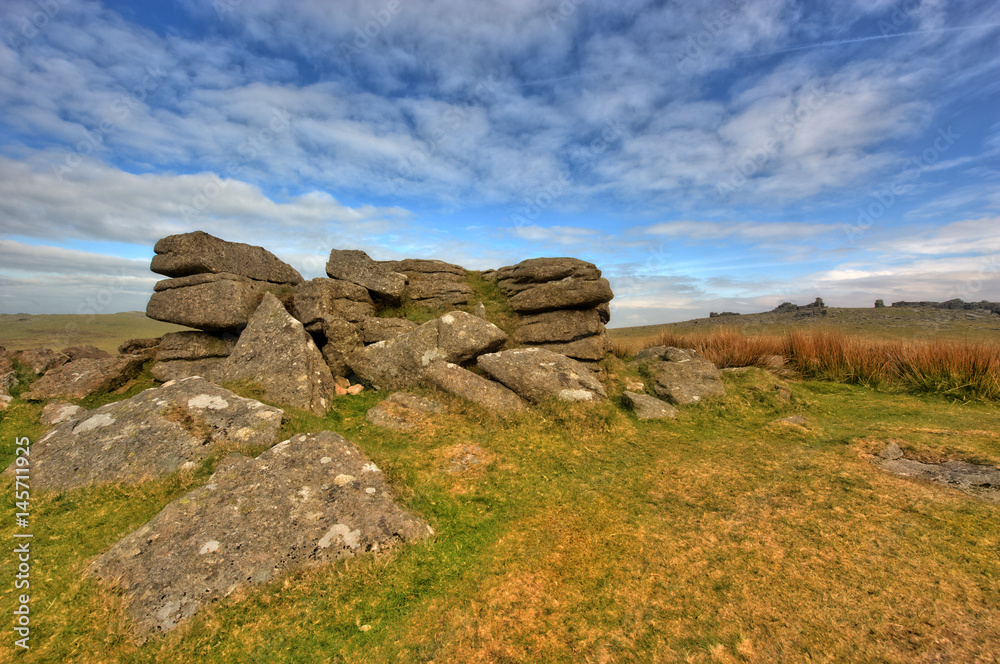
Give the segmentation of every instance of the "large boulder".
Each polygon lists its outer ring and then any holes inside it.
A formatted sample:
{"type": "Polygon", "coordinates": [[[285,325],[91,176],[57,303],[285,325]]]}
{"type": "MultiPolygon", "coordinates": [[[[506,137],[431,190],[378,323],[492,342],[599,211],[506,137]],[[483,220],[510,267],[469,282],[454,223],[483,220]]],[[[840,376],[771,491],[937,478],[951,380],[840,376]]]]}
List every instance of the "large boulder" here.
{"type": "Polygon", "coordinates": [[[502,348],[507,339],[506,334],[494,325],[470,314],[455,311],[424,324],[413,330],[391,339],[367,346],[353,353],[348,359],[348,363],[357,375],[379,388],[403,388],[418,382],[423,372],[432,362],[441,361],[456,363],[468,362],[482,354],[502,348]]]}
{"type": "Polygon", "coordinates": [[[157,282],[146,309],[146,315],[151,318],[208,331],[225,331],[237,329],[245,326],[261,301],[265,292],[276,290],[282,287],[233,274],[201,274],[157,282]]]}
{"type": "Polygon", "coordinates": [[[201,608],[244,587],[265,582],[292,570],[385,549],[434,534],[428,524],[398,506],[381,471],[347,440],[332,432],[297,435],[252,459],[235,454],[225,458],[207,484],[170,503],[148,523],[124,538],[94,562],[89,573],[124,591],[140,637],[168,631],[201,608]]]}
{"type": "Polygon", "coordinates": [[[595,309],[585,310],[560,310],[519,317],[515,339],[521,343],[531,344],[552,343],[564,343],[603,333],[605,329],[600,313],[595,309]]]}
{"type": "Polygon", "coordinates": [[[164,335],[158,348],[157,361],[151,369],[151,374],[156,381],[165,382],[193,376],[201,376],[213,381],[221,380],[225,360],[234,350],[238,338],[232,334],[216,334],[200,331],[185,331],[164,335]]]}
{"type": "Polygon", "coordinates": [[[94,410],[77,413],[57,426],[32,446],[32,483],[36,488],[70,488],[92,484],[113,482],[136,483],[200,464],[211,452],[215,445],[272,445],[281,425],[282,411],[236,395],[201,378],[190,378],[145,391],[129,399],[105,405],[94,410]]]}
{"type": "Polygon", "coordinates": [[[545,283],[525,289],[509,298],[510,305],[514,311],[524,314],[565,309],[580,309],[593,308],[612,299],[614,295],[607,279],[587,280],[570,277],[563,280],[545,283]]]}
{"type": "Polygon", "coordinates": [[[476,374],[456,364],[438,361],[431,364],[423,373],[423,382],[480,405],[493,413],[505,413],[525,410],[525,403],[514,392],[500,384],[476,374]]]}
{"type": "Polygon", "coordinates": [[[725,388],[718,368],[710,361],[701,356],[696,350],[659,346],[639,352],[634,360],[638,363],[648,362],[648,370],[655,380],[653,389],[656,394],[678,405],[686,405],[699,402],[703,397],[725,394],[725,388]]]}
{"type": "Polygon", "coordinates": [[[523,348],[482,355],[477,360],[478,366],[493,378],[502,383],[523,398],[533,403],[539,403],[551,397],[567,401],[594,401],[606,398],[605,388],[587,367],[575,360],[548,350],[539,348],[523,348]]]}
{"type": "Polygon", "coordinates": [[[494,280],[509,297],[539,284],[571,278],[582,280],[596,280],[601,278],[601,271],[593,264],[578,259],[565,257],[544,257],[526,260],[513,266],[504,267],[483,276],[490,280],[494,280]]]}
{"type": "Polygon", "coordinates": [[[96,392],[113,390],[122,386],[141,372],[145,359],[140,355],[125,355],[101,359],[82,359],[70,362],[49,371],[32,385],[30,391],[21,395],[23,400],[40,401],[55,397],[81,399],[96,392]]]}
{"type": "Polygon", "coordinates": [[[394,338],[417,328],[418,324],[410,320],[398,318],[390,318],[372,317],[361,321],[361,332],[363,344],[370,344],[394,338]]]}
{"type": "Polygon", "coordinates": [[[366,288],[372,295],[391,302],[398,302],[402,299],[407,281],[407,276],[392,271],[370,258],[363,250],[344,250],[332,249],[325,271],[329,277],[350,282],[366,288]]]}
{"type": "Polygon", "coordinates": [[[261,386],[267,399],[280,404],[305,409],[321,416],[326,413],[334,393],[333,377],[322,354],[301,323],[290,315],[274,295],[267,293],[242,334],[235,348],[226,360],[222,372],[224,381],[248,380],[261,386]]]}
{"type": "Polygon", "coordinates": [[[201,231],[169,236],[158,241],[154,247],[155,255],[151,263],[151,271],[170,277],[182,277],[205,273],[228,273],[279,284],[297,284],[303,281],[302,276],[290,266],[262,247],[225,241],[201,231]]]}
{"type": "Polygon", "coordinates": [[[35,348],[16,352],[11,355],[14,359],[37,375],[42,375],[50,370],[58,367],[69,361],[68,357],[49,348],[35,348]]]}
{"type": "Polygon", "coordinates": [[[343,320],[353,322],[359,322],[373,314],[374,304],[367,290],[363,287],[348,281],[326,278],[316,278],[296,286],[292,297],[290,313],[302,323],[310,331],[321,331],[324,320],[343,320]]]}

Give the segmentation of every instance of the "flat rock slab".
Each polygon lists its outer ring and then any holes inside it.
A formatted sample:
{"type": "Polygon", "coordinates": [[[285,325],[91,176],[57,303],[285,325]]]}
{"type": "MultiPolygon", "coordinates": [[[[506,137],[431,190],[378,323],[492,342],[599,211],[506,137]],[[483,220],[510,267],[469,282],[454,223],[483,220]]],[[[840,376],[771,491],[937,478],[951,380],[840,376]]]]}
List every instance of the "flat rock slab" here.
{"type": "Polygon", "coordinates": [[[161,361],[176,360],[195,360],[207,358],[221,358],[228,357],[235,348],[238,338],[235,334],[215,334],[202,331],[185,331],[165,334],[160,341],[157,353],[157,359],[161,361]]]}
{"type": "Polygon", "coordinates": [[[368,290],[372,295],[391,302],[401,301],[408,278],[403,274],[393,271],[370,258],[363,250],[344,250],[332,249],[326,267],[327,275],[332,278],[350,282],[361,286],[368,290]]]}
{"type": "Polygon", "coordinates": [[[32,447],[32,482],[36,488],[71,488],[97,483],[121,482],[131,484],[197,465],[219,444],[248,445],[272,445],[281,425],[282,411],[253,400],[243,398],[201,378],[191,378],[144,391],[134,397],[82,413],[58,425],[32,447]]]}
{"type": "Polygon", "coordinates": [[[606,398],[605,388],[587,367],[573,359],[544,349],[528,348],[509,350],[480,356],[477,361],[478,366],[493,378],[506,386],[523,398],[533,403],[539,403],[549,398],[555,398],[567,401],[596,401],[606,398]]]}
{"type": "Polygon", "coordinates": [[[518,326],[515,337],[518,342],[531,344],[552,343],[565,343],[604,333],[605,329],[600,313],[595,309],[585,310],[563,310],[523,316],[518,320],[518,326]]]}
{"type": "Polygon", "coordinates": [[[584,337],[570,342],[560,343],[530,344],[531,346],[542,348],[579,360],[590,361],[598,361],[604,359],[610,351],[612,346],[605,332],[596,335],[584,337]]]}
{"type": "Polygon", "coordinates": [[[52,426],[72,419],[76,419],[86,413],[86,409],[71,403],[60,401],[52,401],[45,406],[40,415],[40,422],[45,425],[52,426]]]}
{"type": "Polygon", "coordinates": [[[500,268],[487,277],[497,281],[503,291],[508,295],[513,295],[537,284],[562,280],[568,278],[587,280],[596,280],[601,278],[601,271],[593,264],[578,259],[566,257],[544,257],[525,260],[515,265],[500,268]]]}
{"type": "Polygon", "coordinates": [[[104,359],[112,357],[111,354],[96,347],[91,345],[84,345],[68,347],[61,350],[62,354],[68,357],[69,361],[73,361],[81,359],[104,359]]]}
{"type": "Polygon", "coordinates": [[[260,385],[268,399],[280,404],[309,410],[317,415],[324,415],[329,407],[334,393],[333,375],[322,354],[300,322],[291,316],[273,294],[267,293],[242,334],[233,352],[226,360],[222,372],[223,381],[249,380],[260,385]]]}
{"type": "Polygon", "coordinates": [[[204,273],[231,273],[262,281],[296,284],[304,280],[297,271],[260,246],[225,241],[201,231],[169,236],[158,241],[154,247],[155,255],[149,267],[153,272],[171,277],[181,277],[204,273]]]}
{"type": "Polygon", "coordinates": [[[409,431],[417,428],[426,421],[426,415],[443,411],[443,406],[434,400],[403,392],[398,392],[392,394],[379,404],[369,409],[366,415],[366,420],[377,426],[397,431],[409,431]]]}
{"type": "Polygon", "coordinates": [[[425,383],[480,405],[494,413],[518,412],[526,409],[525,402],[512,391],[499,383],[485,378],[453,363],[435,362],[424,371],[423,379],[425,383]]]}
{"type": "Polygon", "coordinates": [[[509,302],[512,309],[519,313],[536,313],[564,309],[581,309],[592,308],[609,301],[615,297],[607,279],[587,280],[571,277],[558,281],[553,281],[533,286],[510,297],[509,302]]]}
{"type": "Polygon", "coordinates": [[[198,376],[205,378],[213,382],[222,382],[225,377],[223,370],[227,359],[223,357],[212,357],[195,360],[172,360],[156,362],[150,369],[151,376],[158,382],[164,382],[198,376]]]}
{"type": "Polygon", "coordinates": [[[679,411],[676,407],[652,396],[640,393],[629,391],[623,392],[623,402],[634,411],[639,420],[652,420],[675,419],[679,411]]]}
{"type": "Polygon", "coordinates": [[[922,479],[955,489],[986,502],[1000,504],[1000,468],[974,464],[958,461],[950,461],[940,464],[928,464],[903,457],[901,452],[897,446],[895,450],[888,448],[877,460],[878,465],[883,469],[899,476],[922,479]]]}
{"type": "Polygon", "coordinates": [[[206,274],[158,282],[154,287],[154,292],[147,304],[146,315],[151,318],[208,331],[224,331],[236,329],[246,325],[262,299],[265,292],[277,289],[281,286],[230,274],[206,274]]]}
{"type": "Polygon", "coordinates": [[[380,470],[346,439],[332,432],[298,435],[269,449],[255,459],[233,454],[225,459],[207,484],[170,503],[148,523],[129,535],[96,560],[89,573],[124,591],[140,637],[168,631],[205,606],[245,586],[262,583],[288,571],[388,548],[395,544],[429,537],[433,532],[426,523],[398,506],[380,470]]]}
{"type": "Polygon", "coordinates": [[[55,397],[80,399],[96,392],[114,390],[140,374],[145,360],[141,355],[126,355],[103,359],[82,359],[70,362],[49,371],[31,386],[31,390],[21,396],[24,400],[39,401],[55,397]]]}

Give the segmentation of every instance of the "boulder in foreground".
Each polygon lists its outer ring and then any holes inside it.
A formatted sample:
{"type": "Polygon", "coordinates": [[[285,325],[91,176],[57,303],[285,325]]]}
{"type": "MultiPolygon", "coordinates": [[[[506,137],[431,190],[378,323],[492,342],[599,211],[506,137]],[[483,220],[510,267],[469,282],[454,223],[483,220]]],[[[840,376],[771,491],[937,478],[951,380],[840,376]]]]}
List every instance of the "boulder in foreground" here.
{"type": "Polygon", "coordinates": [[[112,547],[92,564],[91,573],[124,591],[141,637],[168,631],[201,608],[249,584],[263,583],[287,571],[388,548],[398,543],[424,538],[434,533],[426,523],[397,506],[381,471],[347,440],[332,432],[297,435],[253,459],[233,454],[225,459],[206,485],[169,504],[156,517],[112,547]]]}
{"type": "Polygon", "coordinates": [[[648,370],[655,380],[653,390],[659,396],[677,405],[687,405],[697,403],[704,397],[725,394],[725,388],[718,368],[694,349],[684,349],[662,346],[658,346],[641,351],[636,355],[635,362],[652,362],[648,366],[648,370]]]}
{"type": "Polygon", "coordinates": [[[521,348],[483,355],[477,361],[478,366],[496,380],[502,383],[523,398],[533,403],[539,403],[552,397],[567,401],[596,401],[606,398],[605,388],[589,369],[579,362],[568,357],[541,348],[521,348]]]}
{"type": "Polygon", "coordinates": [[[49,371],[31,386],[31,390],[21,396],[25,401],[40,401],[54,397],[81,399],[96,392],[114,390],[140,374],[145,360],[141,355],[124,355],[102,359],[81,359],[67,363],[49,371]]]}

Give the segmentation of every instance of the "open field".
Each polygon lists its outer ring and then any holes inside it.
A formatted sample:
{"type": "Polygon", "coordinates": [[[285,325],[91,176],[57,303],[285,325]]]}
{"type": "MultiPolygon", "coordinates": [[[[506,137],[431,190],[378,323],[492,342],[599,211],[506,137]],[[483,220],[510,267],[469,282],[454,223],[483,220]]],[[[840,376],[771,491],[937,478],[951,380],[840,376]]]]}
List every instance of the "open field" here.
{"type": "Polygon", "coordinates": [[[20,350],[41,346],[58,350],[69,346],[92,345],[114,354],[120,344],[128,339],[158,337],[170,332],[181,331],[190,328],[148,319],[143,312],[125,312],[113,314],[78,315],[58,315],[0,314],[0,344],[9,350],[20,350]]]}
{"type": "MultiPolygon", "coordinates": [[[[429,521],[438,535],[430,542],[294,574],[217,603],[165,637],[140,647],[132,642],[123,601],[83,576],[90,561],[180,495],[205,481],[217,458],[198,470],[135,486],[39,492],[32,494],[32,649],[16,658],[25,662],[633,662],[866,662],[995,661],[1000,654],[1000,507],[939,486],[888,475],[864,457],[892,441],[927,462],[949,457],[1000,465],[1000,411],[994,403],[894,394],[829,382],[788,382],[792,398],[781,399],[773,375],[757,370],[724,376],[729,394],[683,410],[677,421],[642,423],[619,406],[624,379],[640,375],[613,356],[605,362],[611,402],[595,405],[555,403],[504,421],[444,393],[425,391],[448,407],[428,427],[413,434],[387,433],[368,424],[363,413],[385,395],[373,392],[339,399],[324,419],[289,409],[283,433],[332,429],[355,441],[387,475],[404,503],[429,521]],[[451,457],[476,444],[481,463],[463,472],[449,472],[451,457]],[[775,422],[791,414],[806,417],[806,426],[775,422]]],[[[39,437],[38,406],[17,401],[0,418],[0,438],[39,437]]],[[[14,559],[0,556],[0,613],[12,615],[14,559]]],[[[13,486],[5,476],[0,487],[0,537],[12,542],[13,486]]],[[[91,407],[151,386],[148,376],[125,395],[93,397],[84,403],[91,407]]],[[[12,656],[12,636],[0,640],[0,661],[12,656]]],[[[13,445],[3,446],[1,463],[14,459],[13,445]]]]}

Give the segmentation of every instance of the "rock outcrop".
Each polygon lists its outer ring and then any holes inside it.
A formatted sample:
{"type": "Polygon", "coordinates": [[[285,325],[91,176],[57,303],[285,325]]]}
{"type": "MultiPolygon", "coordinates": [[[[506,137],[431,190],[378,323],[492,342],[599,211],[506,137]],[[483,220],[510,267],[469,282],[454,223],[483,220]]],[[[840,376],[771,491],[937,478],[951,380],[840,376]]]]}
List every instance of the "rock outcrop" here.
{"type": "Polygon", "coordinates": [[[610,318],[609,302],[614,297],[608,281],[602,278],[600,270],[591,263],[572,258],[536,258],[496,270],[485,277],[496,282],[509,299],[510,306],[520,315],[515,340],[521,344],[543,348],[581,360],[597,361],[604,358],[610,349],[605,327],[610,318]]]}
{"type": "Polygon", "coordinates": [[[467,271],[460,266],[438,260],[407,259],[398,261],[382,261],[381,264],[393,272],[404,274],[409,280],[405,290],[405,296],[417,304],[433,308],[453,307],[467,304],[474,295],[472,288],[465,282],[467,271]]]}
{"type": "Polygon", "coordinates": [[[154,245],[155,255],[151,263],[151,270],[156,273],[175,278],[210,273],[239,275],[253,280],[282,284],[299,284],[304,280],[298,272],[262,247],[225,241],[200,231],[164,237],[154,245]]]}
{"type": "Polygon", "coordinates": [[[154,379],[163,382],[194,376],[201,376],[210,380],[221,380],[225,359],[233,352],[238,338],[232,334],[215,334],[197,331],[164,334],[157,349],[156,362],[150,370],[154,379]]]}
{"type": "Polygon", "coordinates": [[[268,293],[253,315],[231,354],[227,357],[220,373],[223,381],[250,381],[261,386],[267,399],[280,404],[305,409],[319,415],[325,415],[334,393],[333,377],[321,352],[299,321],[292,317],[272,294],[268,293]]]}
{"type": "Polygon", "coordinates": [[[245,326],[261,301],[264,293],[280,290],[283,286],[267,282],[253,280],[244,276],[228,273],[194,275],[157,282],[146,309],[146,315],[151,318],[208,331],[236,331],[245,326]]]}
{"type": "Polygon", "coordinates": [[[704,397],[724,394],[725,390],[718,368],[695,350],[661,346],[657,346],[638,352],[633,360],[637,363],[648,363],[648,370],[655,380],[653,390],[657,395],[666,399],[675,404],[684,405],[696,403],[704,397]]]}
{"type": "Polygon", "coordinates": [[[607,398],[605,388],[589,369],[581,363],[563,355],[541,348],[526,348],[509,350],[480,356],[476,364],[489,375],[529,402],[539,403],[551,397],[566,401],[595,401],[607,398]]]}
{"type": "MultiPolygon", "coordinates": [[[[190,378],[147,390],[129,399],[109,404],[91,411],[83,411],[58,425],[32,446],[32,483],[36,488],[70,488],[98,483],[122,482],[133,483],[165,475],[180,469],[195,467],[209,455],[215,445],[272,445],[281,425],[282,411],[252,400],[242,398],[201,378],[190,378]]],[[[77,362],[98,362],[102,360],[81,360],[77,362]]]]}
{"type": "Polygon", "coordinates": [[[47,372],[31,386],[30,391],[21,395],[22,399],[30,401],[40,401],[54,397],[80,399],[96,392],[113,390],[122,386],[141,372],[145,359],[140,355],[126,355],[100,359],[82,359],[66,363],[47,372]]]}
{"type": "Polygon", "coordinates": [[[124,538],[94,562],[89,573],[124,591],[140,637],[168,631],[205,606],[250,584],[264,583],[288,571],[383,549],[434,534],[426,522],[398,507],[380,470],[347,440],[332,432],[297,435],[275,446],[254,459],[235,454],[225,458],[207,484],[170,503],[148,523],[124,538]]]}
{"type": "Polygon", "coordinates": [[[28,368],[36,375],[43,375],[50,370],[58,367],[69,361],[68,357],[49,348],[34,348],[13,353],[12,357],[17,360],[20,364],[28,368]]]}
{"type": "Polygon", "coordinates": [[[353,283],[364,287],[375,298],[394,303],[400,302],[403,297],[408,277],[391,270],[370,258],[364,251],[332,249],[326,267],[328,277],[353,283]]]}
{"type": "Polygon", "coordinates": [[[290,313],[303,324],[309,332],[321,332],[325,321],[335,320],[359,323],[374,314],[374,303],[367,289],[349,281],[327,278],[317,278],[296,286],[292,298],[290,313]]]}
{"type": "Polygon", "coordinates": [[[423,373],[422,380],[424,384],[435,387],[477,404],[494,413],[506,413],[525,410],[525,404],[514,392],[500,384],[472,372],[456,364],[438,361],[431,364],[423,373]]]}

